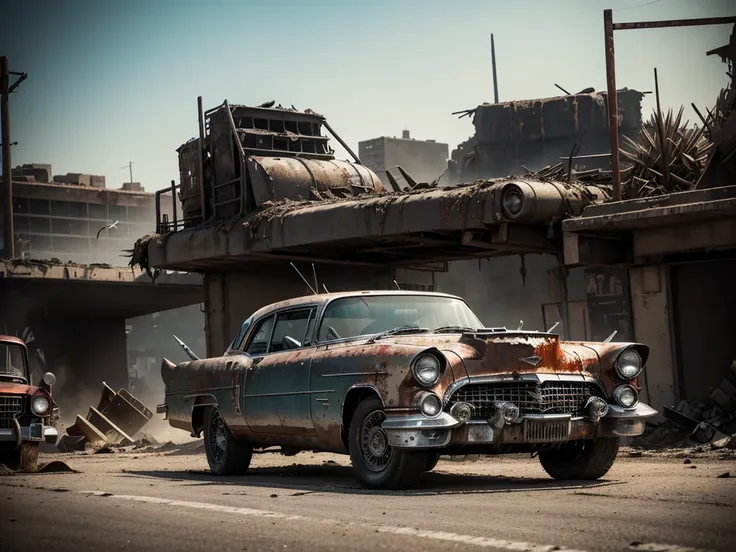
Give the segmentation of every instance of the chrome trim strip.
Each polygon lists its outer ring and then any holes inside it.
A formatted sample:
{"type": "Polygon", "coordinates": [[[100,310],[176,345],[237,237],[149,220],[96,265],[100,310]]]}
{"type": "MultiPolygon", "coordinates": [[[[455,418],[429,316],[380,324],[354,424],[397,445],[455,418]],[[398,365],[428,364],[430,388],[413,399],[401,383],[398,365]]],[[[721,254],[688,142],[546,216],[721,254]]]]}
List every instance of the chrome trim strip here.
{"type": "Polygon", "coordinates": [[[568,373],[560,374],[548,374],[526,373],[515,376],[510,374],[466,377],[457,380],[450,385],[446,390],[443,399],[443,407],[447,405],[453,394],[466,385],[474,384],[495,383],[534,382],[538,383],[553,382],[575,382],[592,383],[596,385],[604,392],[606,392],[599,379],[583,374],[572,374],[568,373]]]}
{"type": "MultiPolygon", "coordinates": [[[[523,422],[524,419],[547,420],[561,419],[563,418],[570,417],[571,422],[584,421],[590,421],[586,418],[581,416],[576,417],[572,417],[568,414],[529,414],[527,415],[522,415],[517,422],[512,422],[515,424],[523,422]]],[[[486,420],[476,420],[468,420],[465,425],[483,425],[490,423],[486,420]]]]}
{"type": "Polygon", "coordinates": [[[173,391],[164,393],[166,396],[173,395],[190,394],[188,395],[205,394],[209,394],[206,392],[213,391],[228,390],[232,390],[235,386],[225,386],[221,387],[215,387],[198,389],[194,390],[180,391],[173,391]]]}
{"type": "Polygon", "coordinates": [[[244,395],[244,399],[253,398],[283,396],[306,395],[318,394],[323,393],[335,393],[335,390],[317,390],[315,391],[299,391],[291,392],[271,393],[244,395]]]}
{"type": "Polygon", "coordinates": [[[437,417],[433,418],[429,418],[421,414],[405,416],[387,416],[381,427],[387,430],[410,430],[433,429],[450,429],[461,426],[463,423],[444,411],[437,417]]]}
{"type": "Polygon", "coordinates": [[[357,372],[335,373],[329,373],[321,374],[322,377],[330,377],[351,376],[362,376],[383,375],[387,375],[390,373],[387,371],[367,371],[365,372],[357,372]]]}
{"type": "Polygon", "coordinates": [[[647,404],[639,402],[635,407],[629,408],[625,408],[615,404],[609,404],[609,412],[601,419],[622,418],[633,418],[644,419],[656,416],[659,412],[647,405],[647,404]]]}

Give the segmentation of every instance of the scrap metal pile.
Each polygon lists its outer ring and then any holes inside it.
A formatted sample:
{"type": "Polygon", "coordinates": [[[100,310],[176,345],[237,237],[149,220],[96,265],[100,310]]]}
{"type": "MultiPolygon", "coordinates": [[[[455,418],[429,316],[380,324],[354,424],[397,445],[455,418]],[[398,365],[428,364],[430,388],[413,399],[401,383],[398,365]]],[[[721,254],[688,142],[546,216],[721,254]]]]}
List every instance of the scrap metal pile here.
{"type": "Polygon", "coordinates": [[[694,188],[702,176],[713,144],[705,135],[706,127],[688,128],[688,121],[682,122],[683,110],[682,106],[676,116],[670,109],[664,117],[659,111],[654,113],[647,124],[642,125],[638,141],[623,136],[626,146],[620,150],[626,164],[622,171],[623,198],[646,197],[689,190],[694,188]]]}
{"type": "Polygon", "coordinates": [[[66,435],[62,436],[57,446],[61,452],[67,452],[75,450],[83,450],[87,444],[96,448],[108,445],[127,446],[135,443],[134,438],[152,417],[153,412],[125,389],[120,389],[117,393],[103,381],[102,395],[96,408],[91,406],[86,417],[77,414],[75,423],[66,429],[66,435]]]}
{"type": "Polygon", "coordinates": [[[683,447],[699,444],[723,442],[726,447],[736,449],[736,361],[734,361],[724,378],[717,388],[712,391],[708,401],[681,401],[676,408],[665,406],[663,414],[667,421],[660,424],[651,426],[645,435],[636,439],[634,444],[647,448],[660,448],[683,447]]]}

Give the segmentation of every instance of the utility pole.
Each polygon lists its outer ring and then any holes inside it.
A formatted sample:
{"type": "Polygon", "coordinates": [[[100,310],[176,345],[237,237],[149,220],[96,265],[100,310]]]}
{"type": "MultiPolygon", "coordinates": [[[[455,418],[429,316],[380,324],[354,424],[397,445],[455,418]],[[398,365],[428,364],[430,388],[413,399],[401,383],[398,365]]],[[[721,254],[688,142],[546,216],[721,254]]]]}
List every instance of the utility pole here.
{"type": "Polygon", "coordinates": [[[14,258],[13,198],[12,190],[11,157],[10,123],[9,118],[9,95],[10,91],[8,58],[3,55],[0,59],[0,116],[2,120],[2,168],[4,185],[3,234],[3,257],[7,259],[14,258]]]}
{"type": "Polygon", "coordinates": [[[491,34],[491,51],[492,73],[493,77],[494,97],[494,103],[498,103],[499,101],[497,81],[496,61],[495,52],[494,36],[495,35],[491,34]]]}
{"type": "Polygon", "coordinates": [[[125,166],[121,168],[125,169],[123,168],[128,168],[129,170],[129,174],[130,180],[128,181],[132,184],[133,183],[132,168],[133,163],[132,161],[128,161],[130,162],[125,166]]]}

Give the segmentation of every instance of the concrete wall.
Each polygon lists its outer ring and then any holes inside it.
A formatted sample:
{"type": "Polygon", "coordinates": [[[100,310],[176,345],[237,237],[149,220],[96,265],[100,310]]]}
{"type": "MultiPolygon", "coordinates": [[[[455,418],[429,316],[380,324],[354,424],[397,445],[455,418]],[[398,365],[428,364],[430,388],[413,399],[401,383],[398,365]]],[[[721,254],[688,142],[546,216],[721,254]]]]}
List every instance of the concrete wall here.
{"type": "Polygon", "coordinates": [[[664,405],[674,405],[677,397],[675,365],[673,359],[670,331],[669,278],[665,265],[649,265],[630,269],[630,290],[636,340],[650,346],[650,356],[646,367],[642,395],[642,399],[661,413],[664,405]]]}

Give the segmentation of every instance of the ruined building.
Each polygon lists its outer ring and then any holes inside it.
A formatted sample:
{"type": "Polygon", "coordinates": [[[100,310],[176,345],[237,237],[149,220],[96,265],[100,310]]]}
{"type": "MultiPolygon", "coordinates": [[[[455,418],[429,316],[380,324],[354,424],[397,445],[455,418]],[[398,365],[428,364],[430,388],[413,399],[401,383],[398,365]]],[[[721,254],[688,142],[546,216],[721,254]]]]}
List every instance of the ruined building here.
{"type": "MultiPolygon", "coordinates": [[[[528,170],[535,171],[568,159],[575,145],[581,146],[577,155],[585,156],[598,155],[574,160],[574,165],[583,165],[587,168],[609,168],[610,149],[606,94],[602,92],[587,92],[560,97],[515,101],[493,104],[486,103],[463,113],[473,117],[474,135],[455,149],[448,165],[448,180],[453,183],[467,182],[475,179],[525,174],[528,170]]],[[[620,136],[636,137],[642,122],[641,103],[644,93],[635,90],[623,89],[618,91],[620,136]]]]}
{"type": "Polygon", "coordinates": [[[410,174],[416,180],[422,182],[431,182],[439,178],[446,169],[449,149],[447,144],[437,142],[433,140],[418,140],[411,138],[409,130],[404,130],[401,138],[385,136],[359,142],[359,149],[358,154],[362,163],[376,173],[381,179],[385,181],[385,172],[400,166],[410,174]]]}

